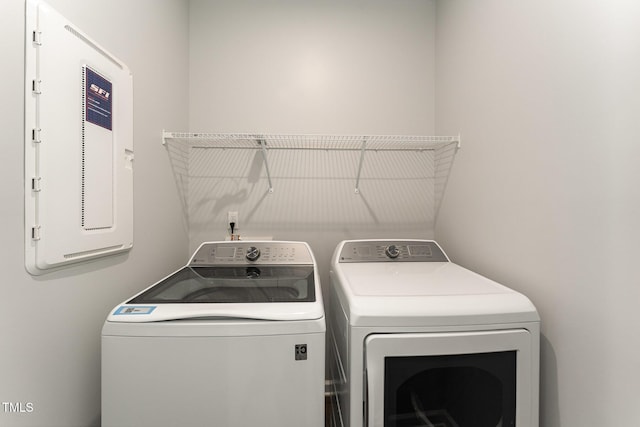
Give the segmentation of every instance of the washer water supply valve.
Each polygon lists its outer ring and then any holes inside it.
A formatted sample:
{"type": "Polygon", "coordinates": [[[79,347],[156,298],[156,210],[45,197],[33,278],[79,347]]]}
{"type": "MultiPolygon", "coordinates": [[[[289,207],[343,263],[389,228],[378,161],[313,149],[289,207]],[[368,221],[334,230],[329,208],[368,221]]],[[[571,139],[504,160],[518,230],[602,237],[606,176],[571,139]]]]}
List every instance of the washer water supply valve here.
{"type": "Polygon", "coordinates": [[[228,214],[228,219],[230,236],[230,240],[240,240],[240,237],[238,231],[238,212],[236,211],[229,211],[228,214]]]}

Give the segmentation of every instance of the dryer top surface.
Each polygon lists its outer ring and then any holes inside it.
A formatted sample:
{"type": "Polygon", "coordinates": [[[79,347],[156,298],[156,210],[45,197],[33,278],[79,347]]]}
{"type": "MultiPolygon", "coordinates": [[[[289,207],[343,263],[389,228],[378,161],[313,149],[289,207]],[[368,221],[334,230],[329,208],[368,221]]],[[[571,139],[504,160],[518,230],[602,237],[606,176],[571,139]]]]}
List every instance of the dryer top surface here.
{"type": "Polygon", "coordinates": [[[449,262],[439,262],[435,263],[375,263],[343,264],[339,266],[344,278],[344,284],[354,296],[420,297],[434,296],[478,295],[512,293],[514,291],[471,271],[449,262]]]}
{"type": "Polygon", "coordinates": [[[528,298],[516,291],[449,261],[439,262],[340,262],[340,246],[333,259],[331,270],[331,281],[352,325],[391,325],[424,326],[509,323],[539,321],[536,309],[528,298]]]}

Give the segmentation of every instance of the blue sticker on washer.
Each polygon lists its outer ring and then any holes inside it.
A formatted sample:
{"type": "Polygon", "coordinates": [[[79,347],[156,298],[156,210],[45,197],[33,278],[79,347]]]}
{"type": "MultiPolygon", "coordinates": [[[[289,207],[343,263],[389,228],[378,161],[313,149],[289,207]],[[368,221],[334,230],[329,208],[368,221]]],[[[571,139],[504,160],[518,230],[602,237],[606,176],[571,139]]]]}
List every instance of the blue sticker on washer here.
{"type": "Polygon", "coordinates": [[[123,305],[118,308],[112,315],[146,315],[150,314],[154,311],[157,306],[131,306],[123,305]]]}

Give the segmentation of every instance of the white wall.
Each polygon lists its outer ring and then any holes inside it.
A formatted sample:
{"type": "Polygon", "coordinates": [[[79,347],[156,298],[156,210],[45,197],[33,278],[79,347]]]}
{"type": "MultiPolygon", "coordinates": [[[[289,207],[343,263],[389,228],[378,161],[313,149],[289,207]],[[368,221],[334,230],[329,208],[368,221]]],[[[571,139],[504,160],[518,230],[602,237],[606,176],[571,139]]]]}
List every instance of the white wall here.
{"type": "MultiPolygon", "coordinates": [[[[194,132],[217,132],[355,135],[401,134],[430,135],[434,133],[434,92],[435,1],[387,0],[330,1],[264,0],[221,1],[192,0],[190,28],[190,130],[194,132]]],[[[367,155],[361,195],[354,194],[359,156],[358,152],[269,152],[270,169],[273,177],[274,193],[268,194],[261,153],[214,150],[194,160],[190,192],[191,247],[195,247],[203,240],[225,238],[227,211],[239,211],[240,235],[309,241],[324,272],[328,269],[328,258],[341,239],[379,236],[428,237],[433,235],[433,211],[429,203],[433,195],[433,180],[428,177],[428,154],[367,155]]]]}
{"type": "Polygon", "coordinates": [[[434,1],[386,0],[325,1],[268,0],[191,0],[190,130],[200,132],[230,132],[372,134],[421,133],[433,130],[435,101],[434,96],[434,1]]]}
{"type": "Polygon", "coordinates": [[[119,302],[166,274],[184,262],[187,244],[177,192],[168,158],[160,138],[163,127],[187,127],[188,72],[184,64],[188,62],[188,3],[182,0],[92,0],[49,0],[51,5],[130,67],[134,76],[135,220],[134,247],[128,254],[110,257],[39,277],[31,277],[24,269],[23,123],[24,45],[24,0],[4,0],[0,17],[0,49],[3,58],[0,85],[0,120],[3,132],[3,165],[0,169],[0,271],[0,402],[32,402],[32,413],[8,413],[0,405],[0,426],[33,426],[52,427],[97,426],[100,422],[100,331],[108,311],[119,302]]]}
{"type": "Polygon", "coordinates": [[[541,426],[640,425],[640,335],[635,331],[640,322],[640,273],[637,268],[640,236],[640,167],[636,164],[640,156],[640,26],[640,4],[627,0],[595,1],[571,0],[518,1],[504,0],[445,0],[437,3],[437,132],[463,131],[463,147],[457,157],[439,217],[436,235],[455,261],[524,292],[536,303],[542,318],[542,351],[541,426]]]}
{"type": "MultiPolygon", "coordinates": [[[[178,197],[167,155],[159,140],[160,129],[223,132],[367,134],[463,134],[463,149],[458,153],[435,233],[454,260],[528,294],[540,310],[543,321],[541,426],[640,425],[637,397],[640,393],[640,339],[633,329],[639,322],[640,275],[634,268],[640,231],[638,147],[640,102],[639,5],[630,0],[544,0],[540,1],[482,0],[407,1],[303,2],[290,0],[192,1],[190,14],[186,0],[51,0],[51,4],[128,65],[134,73],[135,131],[135,247],[131,252],[34,279],[25,272],[23,254],[23,113],[24,1],[5,0],[0,18],[0,46],[3,56],[0,110],[5,164],[0,170],[0,266],[2,270],[0,309],[0,401],[33,402],[33,414],[5,414],[0,406],[0,426],[99,426],[99,332],[106,313],[115,304],[184,262],[188,246],[178,197]]],[[[353,159],[321,154],[313,158],[275,156],[275,171],[302,164],[276,177],[275,194],[266,195],[262,165],[255,157],[234,156],[236,176],[214,192],[214,200],[204,200],[212,222],[200,224],[191,240],[222,238],[226,210],[239,210],[243,232],[317,241],[316,254],[325,263],[338,238],[399,235],[429,237],[433,226],[419,201],[412,204],[393,186],[354,196],[351,188],[353,159]],[[398,211],[393,201],[373,194],[392,194],[406,210],[398,211]],[[329,190],[317,177],[337,176],[329,190]]],[[[402,169],[409,159],[376,159],[371,169],[402,169]]]]}

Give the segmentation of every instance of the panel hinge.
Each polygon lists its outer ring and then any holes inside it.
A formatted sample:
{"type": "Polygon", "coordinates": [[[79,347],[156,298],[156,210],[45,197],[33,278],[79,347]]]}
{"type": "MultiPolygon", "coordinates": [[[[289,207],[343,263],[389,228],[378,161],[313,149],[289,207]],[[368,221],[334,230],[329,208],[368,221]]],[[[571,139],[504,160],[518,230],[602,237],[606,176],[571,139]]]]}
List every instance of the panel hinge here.
{"type": "Polygon", "coordinates": [[[32,142],[36,143],[40,143],[41,141],[41,136],[40,138],[41,133],[41,129],[39,128],[35,128],[33,129],[32,130],[32,142]]]}
{"type": "Polygon", "coordinates": [[[32,80],[32,92],[35,94],[41,94],[41,80],[34,80],[36,79],[32,80]]]}
{"type": "Polygon", "coordinates": [[[31,236],[32,240],[40,240],[40,230],[41,226],[37,225],[33,227],[32,226],[31,236]]]}
{"type": "Polygon", "coordinates": [[[33,31],[33,41],[34,45],[41,46],[42,44],[42,32],[40,31],[33,31]]]}
{"type": "Polygon", "coordinates": [[[32,178],[32,182],[31,187],[32,187],[32,191],[36,192],[40,192],[41,190],[40,181],[41,183],[41,177],[35,177],[37,178],[32,178]]]}

